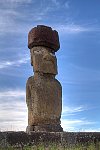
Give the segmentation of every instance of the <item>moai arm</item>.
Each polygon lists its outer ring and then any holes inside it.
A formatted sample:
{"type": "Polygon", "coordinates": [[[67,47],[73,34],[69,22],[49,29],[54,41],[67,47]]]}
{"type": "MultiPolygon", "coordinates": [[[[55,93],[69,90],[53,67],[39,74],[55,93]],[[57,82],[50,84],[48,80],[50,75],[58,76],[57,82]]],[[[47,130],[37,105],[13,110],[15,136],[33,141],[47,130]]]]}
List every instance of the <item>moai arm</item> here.
{"type": "Polygon", "coordinates": [[[26,102],[29,110],[32,106],[32,103],[31,94],[32,80],[33,77],[29,77],[26,84],[26,102]]]}
{"type": "Polygon", "coordinates": [[[60,112],[60,116],[61,118],[62,106],[62,87],[60,82],[56,79],[55,80],[55,81],[59,90],[58,95],[59,99],[60,97],[59,103],[60,101],[60,107],[61,105],[59,112],[60,112]]]}

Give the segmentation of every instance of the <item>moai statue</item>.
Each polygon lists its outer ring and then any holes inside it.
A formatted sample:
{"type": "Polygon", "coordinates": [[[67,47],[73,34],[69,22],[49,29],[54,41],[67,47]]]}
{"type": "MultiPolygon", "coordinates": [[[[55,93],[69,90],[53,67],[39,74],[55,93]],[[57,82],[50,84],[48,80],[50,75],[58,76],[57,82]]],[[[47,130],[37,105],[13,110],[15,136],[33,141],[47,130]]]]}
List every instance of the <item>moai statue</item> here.
{"type": "Polygon", "coordinates": [[[31,64],[33,67],[34,72],[34,76],[29,77],[26,86],[26,99],[28,110],[28,126],[26,131],[28,132],[35,131],[58,132],[62,132],[63,130],[60,124],[61,123],[60,118],[61,118],[62,104],[62,88],[60,83],[55,77],[57,74],[57,59],[55,55],[55,53],[59,48],[60,47],[58,33],[50,27],[45,26],[41,25],[38,25],[38,26],[34,28],[29,32],[28,37],[28,48],[30,49],[31,59],[31,64]]]}

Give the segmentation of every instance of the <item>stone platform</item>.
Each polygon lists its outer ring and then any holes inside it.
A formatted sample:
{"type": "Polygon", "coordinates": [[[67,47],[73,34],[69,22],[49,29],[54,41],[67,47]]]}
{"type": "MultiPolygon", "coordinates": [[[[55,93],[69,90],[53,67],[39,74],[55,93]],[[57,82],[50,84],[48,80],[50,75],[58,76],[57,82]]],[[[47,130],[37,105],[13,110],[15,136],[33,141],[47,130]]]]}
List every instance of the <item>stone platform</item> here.
{"type": "Polygon", "coordinates": [[[67,144],[75,144],[80,143],[82,144],[91,142],[95,143],[99,141],[100,143],[100,132],[32,132],[29,134],[28,134],[24,132],[14,132],[11,131],[7,132],[0,132],[0,145],[4,144],[15,145],[34,145],[40,143],[59,143],[64,144],[62,143],[67,144]]]}

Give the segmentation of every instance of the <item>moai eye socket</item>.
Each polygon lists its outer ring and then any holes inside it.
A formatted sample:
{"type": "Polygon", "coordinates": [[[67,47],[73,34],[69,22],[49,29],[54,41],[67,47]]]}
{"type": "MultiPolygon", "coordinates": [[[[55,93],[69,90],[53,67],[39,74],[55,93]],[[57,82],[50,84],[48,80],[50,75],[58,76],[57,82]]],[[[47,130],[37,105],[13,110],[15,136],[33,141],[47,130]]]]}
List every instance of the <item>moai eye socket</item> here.
{"type": "Polygon", "coordinates": [[[55,56],[55,52],[53,51],[52,52],[55,56]]]}
{"type": "Polygon", "coordinates": [[[41,54],[41,51],[37,50],[33,50],[35,51],[32,53],[37,54],[41,54]]]}
{"type": "Polygon", "coordinates": [[[55,53],[52,49],[50,53],[52,56],[55,56],[55,53]]]}

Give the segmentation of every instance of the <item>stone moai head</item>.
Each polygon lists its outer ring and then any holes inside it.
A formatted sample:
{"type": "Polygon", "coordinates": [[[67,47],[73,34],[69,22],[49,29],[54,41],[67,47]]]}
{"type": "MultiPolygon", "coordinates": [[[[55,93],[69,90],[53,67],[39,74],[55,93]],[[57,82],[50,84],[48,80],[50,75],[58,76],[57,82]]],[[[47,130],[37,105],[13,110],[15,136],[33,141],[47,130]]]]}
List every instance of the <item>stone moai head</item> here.
{"type": "Polygon", "coordinates": [[[45,74],[51,74],[56,75],[57,73],[57,59],[55,55],[55,53],[59,48],[60,46],[59,41],[59,37],[57,31],[51,29],[53,28],[41,25],[38,25],[38,26],[34,28],[29,32],[28,37],[28,48],[30,49],[31,57],[31,65],[33,66],[34,70],[34,72],[39,72],[45,74]]]}

